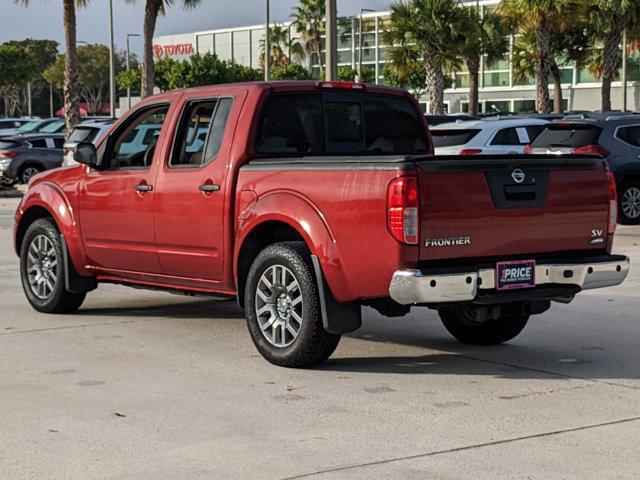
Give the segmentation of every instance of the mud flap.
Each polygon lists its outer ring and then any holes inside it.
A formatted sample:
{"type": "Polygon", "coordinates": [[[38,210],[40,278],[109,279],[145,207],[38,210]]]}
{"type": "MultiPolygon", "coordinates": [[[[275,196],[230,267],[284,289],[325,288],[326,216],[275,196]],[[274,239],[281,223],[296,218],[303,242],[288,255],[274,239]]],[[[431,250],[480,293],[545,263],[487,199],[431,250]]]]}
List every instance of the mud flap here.
{"type": "Polygon", "coordinates": [[[63,254],[63,258],[65,274],[65,290],[71,293],[85,293],[96,289],[98,284],[97,280],[93,277],[82,276],[78,274],[73,264],[69,254],[64,235],[60,235],[63,254]]]}
{"type": "Polygon", "coordinates": [[[358,303],[341,303],[336,301],[331,292],[326,282],[318,259],[316,255],[311,255],[317,283],[324,329],[330,333],[339,334],[349,333],[359,329],[362,323],[361,305],[358,303]]]}

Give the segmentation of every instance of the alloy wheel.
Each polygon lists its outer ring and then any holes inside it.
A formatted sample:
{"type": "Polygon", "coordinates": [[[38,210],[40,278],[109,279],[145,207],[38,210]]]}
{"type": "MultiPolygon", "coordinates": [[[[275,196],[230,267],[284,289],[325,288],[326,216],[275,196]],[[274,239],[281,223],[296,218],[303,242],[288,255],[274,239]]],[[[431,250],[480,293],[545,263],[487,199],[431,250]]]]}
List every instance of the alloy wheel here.
{"type": "Polygon", "coordinates": [[[39,235],[34,238],[29,246],[27,258],[27,272],[29,285],[31,290],[35,296],[42,300],[48,299],[54,292],[58,278],[59,270],[57,253],[51,240],[46,235],[39,235]]]}
{"type": "Polygon", "coordinates": [[[622,198],[622,210],[627,217],[631,219],[637,219],[640,215],[640,188],[636,187],[630,187],[624,191],[622,198]]]}
{"type": "Polygon", "coordinates": [[[280,348],[285,348],[292,344],[298,336],[303,323],[303,300],[299,282],[291,270],[284,266],[276,264],[267,268],[260,277],[256,290],[255,299],[255,311],[259,326],[262,333],[269,343],[280,348]]]}
{"type": "Polygon", "coordinates": [[[35,167],[28,167],[22,172],[21,179],[24,184],[27,184],[31,178],[41,172],[40,171],[39,169],[35,167]]]}

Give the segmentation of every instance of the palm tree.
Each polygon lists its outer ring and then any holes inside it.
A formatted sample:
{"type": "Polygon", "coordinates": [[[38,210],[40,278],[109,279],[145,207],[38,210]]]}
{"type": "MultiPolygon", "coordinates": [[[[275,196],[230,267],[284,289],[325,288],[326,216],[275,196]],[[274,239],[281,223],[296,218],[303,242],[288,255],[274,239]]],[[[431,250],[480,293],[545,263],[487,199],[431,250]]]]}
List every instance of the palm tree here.
{"type": "Polygon", "coordinates": [[[320,78],[323,78],[322,40],[322,35],[324,31],[325,0],[300,0],[299,5],[293,8],[293,12],[291,16],[293,19],[293,25],[300,37],[300,43],[305,52],[308,57],[315,53],[318,59],[320,74],[320,78]]]}
{"type": "Polygon", "coordinates": [[[404,57],[421,61],[424,66],[426,85],[430,101],[430,110],[432,114],[444,114],[444,69],[446,64],[454,64],[458,62],[456,46],[465,40],[462,31],[463,27],[464,9],[454,0],[407,0],[406,2],[400,1],[390,5],[391,12],[388,30],[383,33],[384,42],[390,46],[390,61],[404,57]]]}
{"type": "Polygon", "coordinates": [[[601,94],[602,94],[601,107],[602,111],[611,111],[611,84],[617,76],[621,63],[620,45],[623,32],[626,28],[628,37],[633,41],[640,37],[640,4],[634,0],[588,0],[587,21],[593,29],[593,42],[602,44],[602,49],[597,50],[591,69],[602,79],[601,94]]]}
{"type": "MultiPolygon", "coordinates": [[[[64,94],[64,103],[66,126],[66,132],[68,136],[80,119],[80,86],[79,81],[76,34],[76,6],[81,7],[86,6],[87,0],[63,0],[63,22],[65,34],[65,46],[66,50],[65,59],[65,79],[63,88],[64,94]]],[[[27,8],[31,0],[14,0],[14,2],[22,5],[27,8]]]]}
{"type": "Polygon", "coordinates": [[[549,104],[549,83],[548,78],[551,71],[550,58],[551,60],[550,48],[551,38],[553,29],[563,20],[567,22],[574,21],[580,13],[585,0],[502,0],[500,7],[500,12],[510,23],[516,34],[528,29],[533,33],[535,40],[535,50],[536,108],[539,113],[547,113],[549,104]]]}
{"type": "MultiPolygon", "coordinates": [[[[158,15],[164,15],[168,6],[173,6],[174,0],[146,0],[145,5],[145,11],[143,25],[143,36],[144,40],[142,68],[141,91],[141,97],[153,96],[154,84],[153,41],[158,15]]],[[[181,0],[182,7],[186,9],[190,9],[194,8],[200,4],[202,0],[181,0]]],[[[135,3],[137,0],[125,0],[129,3],[135,3]]]]}
{"type": "MultiPolygon", "coordinates": [[[[558,62],[575,64],[576,68],[580,70],[588,64],[591,56],[590,42],[586,23],[579,22],[570,25],[558,26],[553,32],[550,42],[550,51],[549,66],[554,88],[553,108],[555,113],[563,113],[564,109],[563,104],[562,81],[560,68],[558,62]]],[[[535,63],[536,59],[535,34],[529,29],[525,29],[515,40],[512,52],[512,62],[514,79],[519,82],[535,76],[535,63]]]]}
{"type": "MultiPolygon", "coordinates": [[[[286,26],[275,24],[270,30],[270,55],[271,65],[275,67],[281,67],[291,63],[290,58],[294,56],[299,57],[305,56],[300,43],[292,41],[289,30],[286,26]]],[[[260,60],[261,65],[264,67],[265,50],[265,42],[263,38],[260,42],[261,49],[260,60]]]]}
{"type": "Polygon", "coordinates": [[[475,118],[478,114],[479,82],[480,58],[484,55],[486,63],[492,63],[502,59],[509,49],[509,43],[506,26],[501,16],[495,12],[489,11],[481,15],[478,8],[466,8],[463,18],[464,41],[459,45],[459,53],[466,66],[469,73],[470,90],[468,110],[468,114],[475,118]]]}

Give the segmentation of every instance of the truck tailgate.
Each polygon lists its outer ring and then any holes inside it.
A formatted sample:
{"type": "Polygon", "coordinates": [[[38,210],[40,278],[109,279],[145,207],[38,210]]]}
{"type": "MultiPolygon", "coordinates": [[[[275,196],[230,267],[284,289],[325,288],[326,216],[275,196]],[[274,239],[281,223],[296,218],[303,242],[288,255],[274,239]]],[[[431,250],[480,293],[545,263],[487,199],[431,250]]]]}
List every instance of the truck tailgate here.
{"type": "Polygon", "coordinates": [[[565,156],[561,157],[488,157],[457,157],[417,161],[420,196],[420,260],[433,260],[475,257],[490,257],[507,258],[511,256],[557,252],[605,249],[608,221],[608,189],[607,176],[603,160],[598,157],[565,156]]]}

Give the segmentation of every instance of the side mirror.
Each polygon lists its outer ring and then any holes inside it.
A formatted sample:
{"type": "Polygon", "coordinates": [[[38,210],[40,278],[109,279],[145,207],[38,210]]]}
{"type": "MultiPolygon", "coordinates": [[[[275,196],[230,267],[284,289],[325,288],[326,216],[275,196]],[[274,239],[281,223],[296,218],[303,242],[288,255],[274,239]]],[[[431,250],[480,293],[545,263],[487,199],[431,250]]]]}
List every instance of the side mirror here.
{"type": "Polygon", "coordinates": [[[75,148],[74,154],[75,160],[79,163],[88,165],[91,167],[96,167],[98,163],[96,147],[91,143],[79,143],[75,148]]]}

